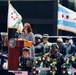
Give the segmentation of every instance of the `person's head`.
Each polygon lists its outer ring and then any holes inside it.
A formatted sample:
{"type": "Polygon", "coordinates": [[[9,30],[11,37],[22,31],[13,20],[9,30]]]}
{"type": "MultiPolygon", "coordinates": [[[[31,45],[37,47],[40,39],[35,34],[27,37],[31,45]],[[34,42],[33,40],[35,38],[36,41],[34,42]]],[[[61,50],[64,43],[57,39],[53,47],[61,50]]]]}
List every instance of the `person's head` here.
{"type": "Polygon", "coordinates": [[[4,41],[8,39],[8,33],[4,32],[1,32],[1,37],[2,41],[4,41]]]}
{"type": "Polygon", "coordinates": [[[59,46],[63,43],[63,39],[62,38],[58,38],[57,41],[57,45],[59,46]]]}
{"type": "Polygon", "coordinates": [[[71,38],[69,41],[69,44],[73,44],[73,40],[71,38]]]}
{"type": "Polygon", "coordinates": [[[54,52],[54,54],[58,52],[59,46],[56,44],[52,44],[51,48],[52,52],[53,54],[54,52]]]}
{"type": "Polygon", "coordinates": [[[24,47],[22,50],[22,55],[23,57],[27,57],[29,54],[29,50],[31,50],[27,47],[24,47]]]}
{"type": "Polygon", "coordinates": [[[35,34],[35,43],[40,43],[42,38],[42,35],[40,34],[35,34]]]}
{"type": "Polygon", "coordinates": [[[69,43],[70,38],[67,37],[65,41],[66,44],[70,44],[69,43]]]}
{"type": "Polygon", "coordinates": [[[0,57],[2,55],[2,51],[0,51],[0,57]]]}
{"type": "Polygon", "coordinates": [[[23,30],[23,31],[27,31],[28,33],[31,32],[32,32],[32,28],[30,24],[28,23],[24,23],[23,30]]]}
{"type": "Polygon", "coordinates": [[[48,40],[49,39],[49,35],[47,34],[43,34],[43,41],[45,44],[48,40]]]}

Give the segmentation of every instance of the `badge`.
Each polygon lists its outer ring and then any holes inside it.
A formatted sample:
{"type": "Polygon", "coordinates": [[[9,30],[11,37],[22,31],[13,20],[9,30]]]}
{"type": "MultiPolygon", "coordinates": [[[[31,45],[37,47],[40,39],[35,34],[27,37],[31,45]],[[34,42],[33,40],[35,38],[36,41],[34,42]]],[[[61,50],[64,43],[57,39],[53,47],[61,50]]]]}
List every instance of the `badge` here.
{"type": "Polygon", "coordinates": [[[16,46],[16,40],[13,38],[11,38],[8,43],[9,47],[11,48],[15,48],[16,46]]]}
{"type": "Polygon", "coordinates": [[[26,65],[28,67],[32,66],[31,65],[31,61],[29,60],[27,60],[26,65]]]}

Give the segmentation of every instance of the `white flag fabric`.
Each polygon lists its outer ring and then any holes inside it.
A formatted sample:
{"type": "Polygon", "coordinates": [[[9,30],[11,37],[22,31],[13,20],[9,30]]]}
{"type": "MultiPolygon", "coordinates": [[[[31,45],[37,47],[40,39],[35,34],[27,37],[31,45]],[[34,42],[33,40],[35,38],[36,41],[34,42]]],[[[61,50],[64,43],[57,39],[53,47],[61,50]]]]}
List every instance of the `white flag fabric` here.
{"type": "Polygon", "coordinates": [[[58,26],[57,24],[58,28],[59,29],[64,30],[75,33],[76,35],[76,13],[73,11],[65,7],[60,4],[58,4],[58,26]]]}
{"type": "Polygon", "coordinates": [[[23,27],[22,22],[21,23],[22,17],[21,16],[12,5],[11,3],[7,3],[9,4],[8,7],[8,28],[15,28],[19,31],[22,31],[23,27]],[[18,30],[18,28],[19,28],[19,29],[18,30]]]}
{"type": "Polygon", "coordinates": [[[22,22],[18,22],[18,31],[21,32],[22,32],[23,28],[23,23],[22,22]]]}

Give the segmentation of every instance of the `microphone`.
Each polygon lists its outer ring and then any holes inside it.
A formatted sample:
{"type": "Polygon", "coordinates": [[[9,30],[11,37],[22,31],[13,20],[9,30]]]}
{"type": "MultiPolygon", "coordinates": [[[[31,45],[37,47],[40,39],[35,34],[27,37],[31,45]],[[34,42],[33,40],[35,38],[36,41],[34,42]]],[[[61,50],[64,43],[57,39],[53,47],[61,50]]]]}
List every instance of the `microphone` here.
{"type": "Polygon", "coordinates": [[[22,32],[16,31],[14,35],[14,38],[18,38],[18,37],[21,33],[22,32]]]}

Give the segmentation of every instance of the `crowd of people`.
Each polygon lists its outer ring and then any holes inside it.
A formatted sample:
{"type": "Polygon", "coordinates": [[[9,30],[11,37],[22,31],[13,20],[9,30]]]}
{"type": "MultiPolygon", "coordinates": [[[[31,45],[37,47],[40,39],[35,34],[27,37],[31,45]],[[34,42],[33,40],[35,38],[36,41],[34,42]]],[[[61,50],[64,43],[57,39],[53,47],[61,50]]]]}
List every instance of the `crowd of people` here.
{"type": "MultiPolygon", "coordinates": [[[[49,57],[54,59],[55,57],[57,60],[56,68],[57,67],[56,75],[62,75],[61,71],[61,67],[63,64],[64,63],[65,63],[67,59],[71,56],[76,56],[76,48],[75,44],[74,44],[72,39],[70,38],[66,38],[65,43],[62,38],[57,38],[57,40],[54,44],[49,41],[49,37],[50,38],[48,34],[42,34],[44,35],[39,34],[35,34],[32,32],[32,28],[30,24],[28,23],[24,23],[23,32],[22,33],[17,36],[19,37],[16,37],[16,39],[21,40],[27,40],[33,44],[33,47],[29,48],[25,47],[22,49],[22,56],[19,57],[18,68],[17,70],[28,71],[28,74],[31,75],[32,75],[32,67],[33,63],[37,60],[35,59],[39,57],[39,56],[48,55],[49,57]]],[[[76,68],[76,64],[75,66],[72,67],[76,68]]]]}
{"type": "MultiPolygon", "coordinates": [[[[26,23],[24,24],[23,33],[19,35],[18,39],[25,39],[32,42],[34,48],[30,48],[30,49],[29,53],[30,51],[29,56],[33,58],[34,61],[32,62],[36,61],[36,57],[37,58],[40,56],[45,55],[49,55],[50,58],[56,58],[58,61],[57,65],[56,63],[57,69],[56,75],[61,75],[61,65],[66,62],[67,58],[69,58],[71,56],[75,56],[76,52],[76,46],[74,44],[72,39],[68,38],[67,37],[64,43],[62,38],[57,38],[57,42],[56,40],[55,44],[53,44],[47,40],[49,40],[49,35],[47,34],[42,34],[44,35],[39,34],[35,34],[35,36],[31,30],[32,29],[29,23],[26,23]],[[33,52],[33,56],[31,56],[31,49],[33,52]]],[[[75,67],[76,69],[76,64],[75,67]]]]}

